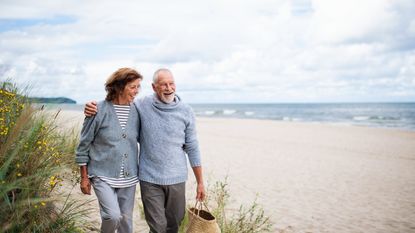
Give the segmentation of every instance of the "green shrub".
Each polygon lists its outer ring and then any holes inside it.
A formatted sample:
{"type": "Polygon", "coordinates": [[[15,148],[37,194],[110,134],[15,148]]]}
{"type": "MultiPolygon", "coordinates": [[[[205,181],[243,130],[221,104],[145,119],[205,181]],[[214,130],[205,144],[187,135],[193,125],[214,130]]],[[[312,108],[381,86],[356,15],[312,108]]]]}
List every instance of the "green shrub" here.
{"type": "Polygon", "coordinates": [[[0,214],[1,232],[83,232],[77,225],[86,210],[81,209],[82,204],[69,199],[69,193],[64,200],[59,193],[59,188],[62,184],[64,174],[63,170],[73,163],[73,154],[75,143],[75,136],[58,129],[55,123],[56,116],[51,115],[41,110],[36,110],[28,101],[27,97],[20,93],[17,87],[9,82],[0,82],[0,214]]]}

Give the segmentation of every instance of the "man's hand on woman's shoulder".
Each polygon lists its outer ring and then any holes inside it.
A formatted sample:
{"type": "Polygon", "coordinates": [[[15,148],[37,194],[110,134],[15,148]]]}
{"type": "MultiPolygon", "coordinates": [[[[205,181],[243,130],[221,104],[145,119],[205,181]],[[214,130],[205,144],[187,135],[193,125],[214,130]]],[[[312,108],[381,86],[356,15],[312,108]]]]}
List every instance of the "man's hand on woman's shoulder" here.
{"type": "Polygon", "coordinates": [[[95,101],[91,101],[85,104],[84,113],[86,117],[90,117],[96,115],[96,114],[98,111],[97,106],[97,102],[95,101]]]}

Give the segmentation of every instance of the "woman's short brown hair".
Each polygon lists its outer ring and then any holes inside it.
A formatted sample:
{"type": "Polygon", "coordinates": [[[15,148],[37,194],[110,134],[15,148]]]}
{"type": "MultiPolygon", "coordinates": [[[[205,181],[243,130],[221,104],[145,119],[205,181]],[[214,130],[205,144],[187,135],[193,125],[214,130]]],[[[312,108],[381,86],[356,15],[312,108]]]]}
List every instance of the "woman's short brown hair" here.
{"type": "Polygon", "coordinates": [[[111,75],[107,80],[105,84],[105,89],[107,93],[106,99],[107,101],[111,101],[115,99],[124,89],[127,84],[128,83],[137,79],[143,80],[143,76],[135,70],[130,68],[120,68],[111,75]]]}

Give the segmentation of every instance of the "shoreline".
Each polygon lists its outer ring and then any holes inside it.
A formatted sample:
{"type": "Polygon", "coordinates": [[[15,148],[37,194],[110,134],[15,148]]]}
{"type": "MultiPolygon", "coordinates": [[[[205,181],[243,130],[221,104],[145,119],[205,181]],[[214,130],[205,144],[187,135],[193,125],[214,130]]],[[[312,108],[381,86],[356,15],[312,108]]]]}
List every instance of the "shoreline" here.
{"type": "MultiPolygon", "coordinates": [[[[213,104],[191,105],[197,117],[205,118],[224,119],[247,119],[268,120],[282,122],[295,122],[316,123],[340,125],[362,126],[371,128],[398,129],[415,132],[414,110],[409,110],[415,108],[415,103],[394,103],[389,106],[381,103],[382,106],[377,106],[373,103],[363,104],[344,104],[301,104],[297,106],[289,103],[286,108],[284,104],[270,104],[276,107],[263,108],[261,104],[256,105],[244,104],[236,105],[238,104],[213,104]],[[403,107],[399,104],[410,105],[403,107]],[[321,106],[315,108],[309,106],[321,106]],[[348,105],[352,105],[349,109],[348,105]]],[[[82,112],[84,105],[80,104],[72,105],[68,104],[46,105],[47,109],[58,109],[78,111],[82,112]]]]}
{"type": "MultiPolygon", "coordinates": [[[[377,131],[380,133],[386,132],[390,132],[410,134],[415,134],[415,130],[404,128],[384,127],[376,126],[360,125],[352,124],[344,122],[317,122],[295,121],[289,121],[266,119],[237,118],[225,117],[216,117],[196,116],[196,122],[203,121],[234,121],[259,122],[267,122],[273,124],[279,124],[280,126],[297,125],[301,127],[305,126],[308,127],[314,127],[318,126],[323,127],[338,127],[339,129],[346,128],[351,128],[371,130],[377,131]]],[[[81,129],[84,117],[83,112],[78,110],[52,109],[45,110],[50,113],[55,114],[59,111],[57,119],[60,125],[66,128],[71,127],[77,128],[79,125],[79,130],[81,129]]]]}
{"type": "Polygon", "coordinates": [[[283,124],[315,125],[327,126],[342,127],[351,127],[362,128],[375,129],[386,130],[397,131],[402,132],[415,133],[415,129],[412,130],[408,128],[389,127],[385,126],[373,126],[361,124],[355,124],[347,122],[334,122],[312,121],[290,120],[267,119],[251,118],[226,117],[216,117],[200,116],[196,116],[196,120],[210,119],[215,120],[230,120],[254,121],[275,122],[283,124]]]}

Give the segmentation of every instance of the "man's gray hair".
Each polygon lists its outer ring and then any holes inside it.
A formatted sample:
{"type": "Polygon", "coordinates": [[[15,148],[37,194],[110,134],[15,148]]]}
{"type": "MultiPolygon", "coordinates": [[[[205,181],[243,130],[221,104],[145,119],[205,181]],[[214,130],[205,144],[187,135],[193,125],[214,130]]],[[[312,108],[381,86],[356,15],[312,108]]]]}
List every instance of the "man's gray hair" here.
{"type": "Polygon", "coordinates": [[[161,72],[166,72],[171,73],[169,74],[173,76],[171,71],[169,69],[165,68],[161,68],[157,70],[156,70],[153,76],[153,84],[157,83],[159,74],[161,72]]]}

